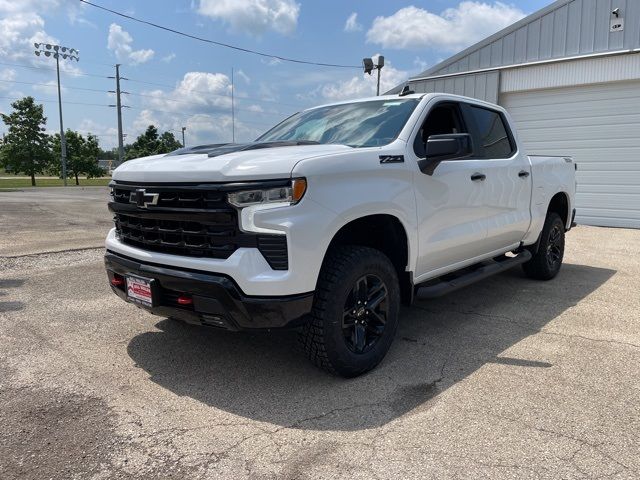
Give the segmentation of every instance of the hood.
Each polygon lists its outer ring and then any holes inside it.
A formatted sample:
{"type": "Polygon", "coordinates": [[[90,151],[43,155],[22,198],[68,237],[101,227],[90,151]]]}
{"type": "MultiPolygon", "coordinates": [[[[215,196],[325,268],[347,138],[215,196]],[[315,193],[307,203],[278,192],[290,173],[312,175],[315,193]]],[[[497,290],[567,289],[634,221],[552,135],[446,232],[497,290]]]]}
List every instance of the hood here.
{"type": "Polygon", "coordinates": [[[169,154],[151,156],[125,162],[114,171],[112,178],[117,181],[150,182],[166,183],[171,182],[227,182],[283,178],[289,177],[295,165],[301,160],[350,151],[352,147],[341,145],[317,144],[273,144],[216,145],[209,149],[187,149],[169,154]]]}

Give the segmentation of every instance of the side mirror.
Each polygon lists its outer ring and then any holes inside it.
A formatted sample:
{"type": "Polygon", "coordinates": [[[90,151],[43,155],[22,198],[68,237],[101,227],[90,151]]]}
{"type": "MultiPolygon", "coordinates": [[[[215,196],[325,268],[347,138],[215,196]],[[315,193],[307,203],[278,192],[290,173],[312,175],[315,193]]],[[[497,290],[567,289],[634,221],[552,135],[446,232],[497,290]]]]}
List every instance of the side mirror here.
{"type": "Polygon", "coordinates": [[[465,132],[460,134],[451,134],[433,135],[429,136],[425,144],[426,158],[418,162],[420,170],[427,175],[432,175],[437,167],[442,161],[464,159],[471,155],[472,151],[472,147],[471,136],[465,132]]]}

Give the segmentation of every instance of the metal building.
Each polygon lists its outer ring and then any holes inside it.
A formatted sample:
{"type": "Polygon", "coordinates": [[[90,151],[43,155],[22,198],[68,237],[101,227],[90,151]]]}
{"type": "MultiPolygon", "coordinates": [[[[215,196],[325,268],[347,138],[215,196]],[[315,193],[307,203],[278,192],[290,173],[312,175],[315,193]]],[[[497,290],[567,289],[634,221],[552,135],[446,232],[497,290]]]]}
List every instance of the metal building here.
{"type": "Polygon", "coordinates": [[[584,224],[640,228],[640,0],[558,0],[552,4],[457,54],[408,81],[412,89],[418,92],[443,92],[460,94],[499,103],[509,111],[516,123],[521,138],[529,154],[572,155],[578,164],[577,221],[584,224]]]}

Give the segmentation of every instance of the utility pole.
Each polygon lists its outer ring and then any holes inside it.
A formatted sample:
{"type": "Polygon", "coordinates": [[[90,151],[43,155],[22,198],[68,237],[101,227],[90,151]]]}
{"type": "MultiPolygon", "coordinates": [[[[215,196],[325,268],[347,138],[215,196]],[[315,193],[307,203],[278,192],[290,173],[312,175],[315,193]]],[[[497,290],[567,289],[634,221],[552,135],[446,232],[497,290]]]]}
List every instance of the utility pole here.
{"type": "Polygon", "coordinates": [[[120,80],[128,80],[125,78],[120,76],[119,68],[122,64],[115,64],[116,72],[115,77],[107,77],[116,80],[116,90],[108,92],[116,94],[116,105],[108,105],[111,107],[115,107],[117,110],[118,141],[118,165],[122,164],[124,160],[124,149],[123,142],[124,136],[122,126],[122,108],[128,108],[122,105],[121,98],[121,94],[127,94],[128,92],[121,91],[120,80]]]}
{"type": "Polygon", "coordinates": [[[232,100],[231,104],[232,122],[232,143],[235,143],[235,117],[234,96],[234,70],[232,66],[231,73],[231,100],[232,100]]]}
{"type": "Polygon", "coordinates": [[[182,144],[183,148],[186,147],[185,140],[185,132],[186,128],[184,125],[181,130],[182,130],[182,144]]]}
{"type": "Polygon", "coordinates": [[[59,65],[59,58],[67,59],[79,61],[79,51],[73,48],[56,45],[40,43],[34,43],[36,57],[42,54],[47,57],[53,56],[56,61],[57,87],[59,106],[60,137],[61,147],[61,161],[63,184],[67,186],[66,140],[63,123],[61,92],[59,65]]]}

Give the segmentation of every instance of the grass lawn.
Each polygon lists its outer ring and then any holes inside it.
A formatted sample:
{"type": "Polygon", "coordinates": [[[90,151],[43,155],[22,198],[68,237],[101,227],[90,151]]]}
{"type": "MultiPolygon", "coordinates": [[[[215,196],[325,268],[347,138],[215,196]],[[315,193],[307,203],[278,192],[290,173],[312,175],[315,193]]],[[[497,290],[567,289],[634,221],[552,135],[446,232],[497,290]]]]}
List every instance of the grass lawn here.
{"type": "MultiPolygon", "coordinates": [[[[0,189],[31,188],[31,182],[30,178],[16,177],[17,178],[5,179],[0,179],[0,189]]],[[[111,180],[111,178],[98,178],[86,179],[80,178],[79,180],[80,186],[106,186],[111,180]]],[[[62,179],[52,178],[36,178],[36,187],[46,187],[63,186],[63,182],[62,179]]],[[[75,179],[68,179],[68,186],[75,186],[75,179]]]]}

